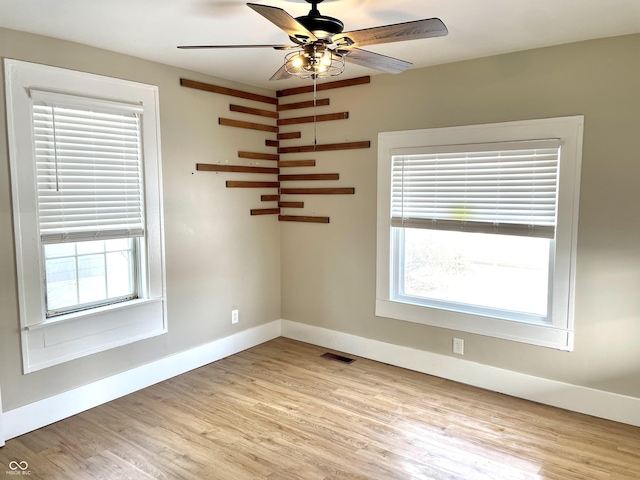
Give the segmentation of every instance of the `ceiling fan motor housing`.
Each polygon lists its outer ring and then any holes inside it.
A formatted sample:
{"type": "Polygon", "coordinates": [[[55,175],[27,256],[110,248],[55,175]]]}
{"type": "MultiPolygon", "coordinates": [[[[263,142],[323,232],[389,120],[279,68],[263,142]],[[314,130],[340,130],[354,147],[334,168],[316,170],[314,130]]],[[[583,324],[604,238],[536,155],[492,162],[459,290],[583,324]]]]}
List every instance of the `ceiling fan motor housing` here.
{"type": "Polygon", "coordinates": [[[306,16],[297,17],[296,20],[319,39],[324,41],[331,42],[331,38],[335,35],[342,32],[344,28],[344,24],[339,20],[335,18],[323,15],[315,16],[306,16]]]}
{"type": "Polygon", "coordinates": [[[344,28],[343,22],[333,17],[322,15],[317,8],[317,4],[322,2],[322,0],[306,0],[307,2],[312,4],[312,8],[308,14],[304,16],[297,17],[296,20],[309,31],[313,33],[318,39],[326,42],[331,43],[331,38],[335,35],[342,32],[344,28]]]}

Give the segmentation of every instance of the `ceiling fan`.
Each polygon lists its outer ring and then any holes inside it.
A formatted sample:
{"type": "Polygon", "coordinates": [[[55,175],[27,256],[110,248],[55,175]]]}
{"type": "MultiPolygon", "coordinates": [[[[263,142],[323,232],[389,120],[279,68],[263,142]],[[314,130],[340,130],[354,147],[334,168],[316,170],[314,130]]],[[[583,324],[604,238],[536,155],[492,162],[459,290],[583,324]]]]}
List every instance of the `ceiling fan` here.
{"type": "Polygon", "coordinates": [[[448,31],[443,22],[437,18],[426,19],[369,28],[347,32],[343,32],[344,24],[339,19],[323,15],[318,11],[318,4],[324,0],[304,0],[312,6],[308,14],[294,18],[281,8],[247,2],[248,6],[284,31],[293,44],[270,45],[210,45],[178,46],[182,49],[258,48],[273,48],[277,50],[294,50],[285,56],[284,64],[269,80],[282,80],[294,76],[316,79],[340,74],[344,70],[345,60],[351,63],[389,73],[399,73],[411,67],[409,62],[358,48],[364,46],[448,35],[448,31]]]}

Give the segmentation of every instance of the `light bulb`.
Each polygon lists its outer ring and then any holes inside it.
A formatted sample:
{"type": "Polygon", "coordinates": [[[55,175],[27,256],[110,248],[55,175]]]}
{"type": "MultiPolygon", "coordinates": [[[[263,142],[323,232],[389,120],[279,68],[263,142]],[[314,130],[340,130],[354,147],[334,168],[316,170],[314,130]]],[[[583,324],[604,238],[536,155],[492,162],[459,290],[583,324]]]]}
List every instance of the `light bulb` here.
{"type": "Polygon", "coordinates": [[[304,62],[302,57],[301,55],[297,55],[292,59],[291,63],[294,68],[300,68],[302,67],[304,62]]]}
{"type": "Polygon", "coordinates": [[[321,64],[325,67],[325,69],[331,65],[332,61],[332,55],[330,51],[328,49],[323,56],[321,60],[321,64]]]}

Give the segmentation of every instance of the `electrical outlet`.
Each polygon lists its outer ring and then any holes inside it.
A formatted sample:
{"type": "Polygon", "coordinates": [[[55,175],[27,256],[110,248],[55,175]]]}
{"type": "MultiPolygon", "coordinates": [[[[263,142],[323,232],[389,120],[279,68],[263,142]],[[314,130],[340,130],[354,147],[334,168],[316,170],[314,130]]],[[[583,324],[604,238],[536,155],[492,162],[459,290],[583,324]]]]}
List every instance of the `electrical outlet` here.
{"type": "Polygon", "coordinates": [[[462,339],[457,338],[453,338],[453,353],[461,355],[464,355],[464,340],[462,339]]]}
{"type": "Polygon", "coordinates": [[[234,309],[231,313],[231,323],[233,324],[237,324],[239,321],[239,313],[238,309],[234,309]]]}

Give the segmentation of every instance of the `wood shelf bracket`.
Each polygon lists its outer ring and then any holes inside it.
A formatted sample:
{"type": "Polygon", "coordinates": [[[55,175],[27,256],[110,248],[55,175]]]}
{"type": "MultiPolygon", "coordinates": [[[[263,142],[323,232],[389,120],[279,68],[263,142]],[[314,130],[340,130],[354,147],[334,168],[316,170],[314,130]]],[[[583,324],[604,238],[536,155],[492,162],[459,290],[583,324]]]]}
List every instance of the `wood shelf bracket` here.
{"type": "Polygon", "coordinates": [[[328,224],[330,221],[330,217],[311,216],[283,215],[279,215],[278,219],[279,221],[294,222],[317,223],[323,223],[328,224]]]}
{"type": "Polygon", "coordinates": [[[269,215],[280,214],[280,208],[272,208],[268,209],[251,209],[250,213],[252,216],[259,215],[269,215]]]}
{"type": "Polygon", "coordinates": [[[264,167],[248,166],[230,165],[208,164],[200,164],[196,164],[196,170],[199,171],[225,172],[244,173],[254,173],[279,174],[279,169],[274,167],[264,167]]]}

